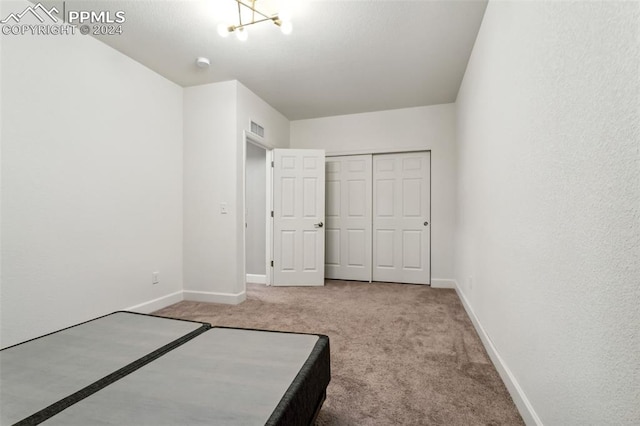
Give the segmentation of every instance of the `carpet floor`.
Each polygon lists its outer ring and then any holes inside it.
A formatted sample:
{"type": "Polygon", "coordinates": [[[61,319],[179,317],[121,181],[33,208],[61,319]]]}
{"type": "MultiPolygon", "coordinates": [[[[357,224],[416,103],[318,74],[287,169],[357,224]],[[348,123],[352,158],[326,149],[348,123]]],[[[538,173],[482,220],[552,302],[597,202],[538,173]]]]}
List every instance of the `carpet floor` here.
{"type": "Polygon", "coordinates": [[[324,334],[330,337],[332,379],[327,391],[327,397],[316,423],[320,426],[331,425],[518,425],[524,424],[500,377],[492,364],[455,291],[414,285],[328,281],[324,287],[271,287],[247,284],[247,301],[236,306],[183,301],[154,313],[158,315],[208,322],[215,325],[324,334]]]}

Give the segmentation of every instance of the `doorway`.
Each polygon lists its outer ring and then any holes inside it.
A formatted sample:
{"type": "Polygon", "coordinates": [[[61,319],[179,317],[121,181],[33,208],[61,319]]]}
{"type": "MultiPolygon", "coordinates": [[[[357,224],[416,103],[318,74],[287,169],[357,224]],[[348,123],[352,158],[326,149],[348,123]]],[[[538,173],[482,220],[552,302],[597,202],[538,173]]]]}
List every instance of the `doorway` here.
{"type": "Polygon", "coordinates": [[[270,262],[272,255],[272,220],[271,216],[272,204],[272,173],[271,164],[273,148],[260,137],[252,133],[244,131],[244,242],[244,264],[245,282],[252,283],[271,285],[272,272],[270,266],[270,262]]]}
{"type": "Polygon", "coordinates": [[[266,284],[267,265],[265,261],[267,257],[266,251],[267,225],[265,218],[267,209],[266,179],[267,169],[267,150],[248,141],[246,145],[245,190],[245,242],[246,276],[246,282],[266,284]]]}
{"type": "Polygon", "coordinates": [[[242,260],[245,283],[263,283],[267,285],[278,285],[313,286],[324,285],[324,236],[325,186],[324,173],[325,156],[323,150],[308,150],[276,149],[264,142],[262,138],[250,132],[244,131],[243,168],[244,185],[243,189],[244,255],[242,260]]]}

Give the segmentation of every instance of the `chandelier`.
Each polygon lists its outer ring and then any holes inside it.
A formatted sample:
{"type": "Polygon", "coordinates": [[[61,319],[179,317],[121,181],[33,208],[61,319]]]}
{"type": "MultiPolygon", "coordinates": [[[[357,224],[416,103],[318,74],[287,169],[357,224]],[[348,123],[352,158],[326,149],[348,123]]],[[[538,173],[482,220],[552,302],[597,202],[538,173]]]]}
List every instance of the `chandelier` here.
{"type": "Polygon", "coordinates": [[[238,39],[243,41],[247,39],[248,35],[245,29],[248,26],[264,22],[270,21],[281,29],[282,33],[289,34],[292,32],[292,26],[288,14],[281,12],[271,16],[264,13],[256,8],[256,0],[236,0],[238,11],[238,23],[230,25],[223,23],[218,26],[218,32],[222,37],[226,37],[231,33],[235,32],[238,39]],[[244,8],[248,9],[251,17],[250,21],[243,22],[242,13],[244,8]]]}

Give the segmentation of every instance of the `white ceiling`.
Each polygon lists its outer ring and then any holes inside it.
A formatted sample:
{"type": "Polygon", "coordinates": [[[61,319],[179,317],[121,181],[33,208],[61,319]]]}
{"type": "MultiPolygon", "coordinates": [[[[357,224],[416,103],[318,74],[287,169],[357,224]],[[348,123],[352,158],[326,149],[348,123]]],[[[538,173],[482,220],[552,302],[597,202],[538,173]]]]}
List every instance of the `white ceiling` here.
{"type": "MultiPolygon", "coordinates": [[[[388,0],[289,0],[288,6],[293,13],[293,33],[283,35],[276,26],[268,22],[249,27],[249,39],[243,43],[233,35],[224,39],[217,34],[217,25],[237,13],[235,0],[183,0],[75,1],[66,1],[66,9],[87,9],[89,3],[97,10],[123,10],[127,14],[122,35],[100,37],[104,42],[181,86],[190,86],[234,79],[238,80],[291,120],[454,102],[487,4],[487,0],[416,0],[410,1],[388,0]],[[197,56],[209,57],[211,65],[206,71],[195,66],[197,56]]],[[[257,0],[257,6],[275,13],[285,0],[257,0]]]]}

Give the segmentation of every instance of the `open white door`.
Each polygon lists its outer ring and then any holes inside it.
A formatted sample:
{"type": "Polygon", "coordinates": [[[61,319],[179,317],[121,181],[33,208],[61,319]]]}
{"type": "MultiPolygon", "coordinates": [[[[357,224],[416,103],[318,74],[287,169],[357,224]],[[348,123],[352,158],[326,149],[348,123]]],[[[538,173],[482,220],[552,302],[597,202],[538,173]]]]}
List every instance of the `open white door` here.
{"type": "Polygon", "coordinates": [[[273,225],[274,229],[273,240],[273,286],[324,286],[324,247],[325,237],[324,233],[325,193],[325,155],[323,150],[274,149],[273,186],[273,225]]]}

